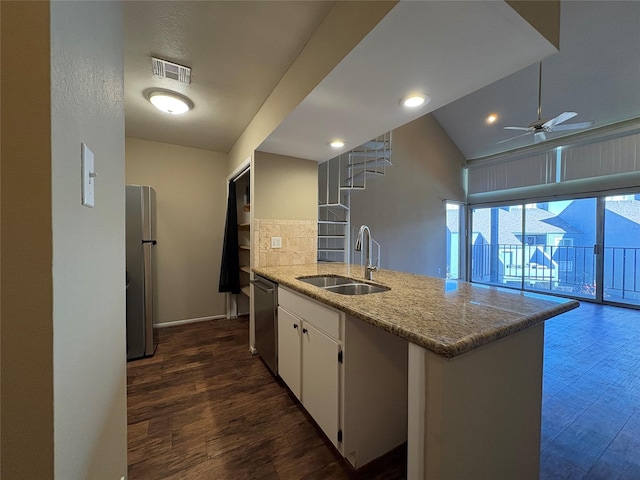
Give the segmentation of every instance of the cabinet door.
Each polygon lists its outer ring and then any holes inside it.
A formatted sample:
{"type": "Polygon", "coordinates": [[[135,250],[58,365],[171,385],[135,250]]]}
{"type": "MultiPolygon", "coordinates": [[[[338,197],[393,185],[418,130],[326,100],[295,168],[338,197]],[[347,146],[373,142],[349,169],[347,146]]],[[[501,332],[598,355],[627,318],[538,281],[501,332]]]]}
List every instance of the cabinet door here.
{"type": "Polygon", "coordinates": [[[296,317],[280,306],[278,309],[278,375],[283,379],[290,389],[299,400],[301,399],[301,358],[300,349],[301,321],[296,317]]]}
{"type": "Polygon", "coordinates": [[[303,322],[302,339],[302,403],[309,413],[336,447],[338,447],[339,411],[339,366],[338,356],[340,349],[340,344],[323,333],[308,322],[303,322]]]}

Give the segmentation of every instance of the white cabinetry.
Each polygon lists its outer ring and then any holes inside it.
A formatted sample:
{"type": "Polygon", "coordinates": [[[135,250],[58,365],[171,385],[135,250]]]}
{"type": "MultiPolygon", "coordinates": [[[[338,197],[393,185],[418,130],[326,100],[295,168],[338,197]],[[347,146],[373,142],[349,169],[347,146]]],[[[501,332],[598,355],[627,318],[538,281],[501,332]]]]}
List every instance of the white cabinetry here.
{"type": "Polygon", "coordinates": [[[407,437],[407,356],[408,346],[406,341],[365,322],[325,306],[314,300],[279,286],[278,295],[278,335],[279,375],[338,450],[357,469],[405,442],[407,437]]]}
{"type": "Polygon", "coordinates": [[[341,401],[341,340],[344,322],[343,315],[312,300],[280,287],[278,294],[278,342],[279,374],[318,425],[337,448],[341,451],[341,427],[340,423],[341,401]]]}
{"type": "Polygon", "coordinates": [[[334,445],[338,446],[340,426],[339,421],[340,416],[339,393],[340,370],[339,355],[341,344],[337,341],[327,336],[309,322],[303,322],[302,339],[302,402],[307,410],[334,445]]]}
{"type": "Polygon", "coordinates": [[[285,382],[297,398],[301,401],[301,343],[302,321],[281,307],[278,307],[278,374],[285,382]]]}

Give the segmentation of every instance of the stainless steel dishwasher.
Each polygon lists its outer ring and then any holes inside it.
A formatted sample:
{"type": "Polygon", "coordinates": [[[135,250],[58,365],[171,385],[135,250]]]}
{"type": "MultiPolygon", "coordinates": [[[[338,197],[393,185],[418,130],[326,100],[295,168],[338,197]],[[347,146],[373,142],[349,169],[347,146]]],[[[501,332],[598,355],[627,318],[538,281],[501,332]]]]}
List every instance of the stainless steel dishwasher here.
{"type": "Polygon", "coordinates": [[[258,353],[262,358],[264,362],[274,375],[277,375],[278,370],[277,353],[277,284],[257,275],[251,282],[255,288],[253,292],[254,298],[255,330],[255,346],[258,353]]]}

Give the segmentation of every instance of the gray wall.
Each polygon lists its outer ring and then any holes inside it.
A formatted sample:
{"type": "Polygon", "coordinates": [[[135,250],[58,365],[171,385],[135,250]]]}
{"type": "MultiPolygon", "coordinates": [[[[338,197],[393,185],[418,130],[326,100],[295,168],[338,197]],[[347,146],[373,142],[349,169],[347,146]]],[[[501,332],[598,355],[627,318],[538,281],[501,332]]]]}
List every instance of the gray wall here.
{"type": "Polygon", "coordinates": [[[317,29],[236,142],[230,151],[228,173],[233,172],[273,131],[286,117],[317,85],[369,32],[397,3],[393,1],[380,1],[336,2],[329,13],[317,29]]]}
{"type": "Polygon", "coordinates": [[[2,71],[11,73],[2,77],[2,265],[2,369],[1,376],[2,452],[0,477],[10,479],[119,479],[127,473],[127,441],[124,247],[124,145],[123,54],[121,4],[116,2],[2,2],[2,71]],[[81,206],[81,142],[93,149],[97,173],[95,208],[81,206]]]}
{"type": "Polygon", "coordinates": [[[124,192],[125,167],[124,158],[123,41],[121,4],[116,2],[51,2],[51,100],[52,150],[51,165],[52,187],[53,273],[54,432],[55,478],[66,479],[102,478],[117,479],[127,472],[127,444],[125,313],[124,192]],[[80,157],[81,142],[86,143],[95,154],[96,181],[94,209],[81,206],[80,157]]]}
{"type": "Polygon", "coordinates": [[[131,138],[126,138],[126,184],[150,185],[156,190],[157,210],[157,232],[158,314],[157,323],[161,323],[226,315],[226,295],[218,292],[227,199],[227,154],[131,138]]]}
{"type": "Polygon", "coordinates": [[[317,178],[317,162],[309,160],[255,151],[253,173],[254,188],[252,201],[254,212],[254,218],[263,219],[298,220],[317,220],[318,183],[317,178]]]}
{"type": "Polygon", "coordinates": [[[444,199],[463,201],[462,167],[465,159],[432,115],[426,115],[393,131],[392,156],[393,167],[387,167],[385,176],[367,179],[367,189],[363,191],[352,191],[351,198],[352,249],[359,226],[364,223],[370,227],[373,238],[381,244],[381,267],[389,269],[432,276],[444,276],[446,271],[446,228],[444,199]]]}
{"type": "Polygon", "coordinates": [[[1,215],[1,264],[0,283],[1,315],[0,432],[2,447],[0,478],[21,479],[53,479],[54,457],[53,431],[53,281],[51,269],[52,259],[50,61],[49,4],[44,2],[0,2],[2,39],[0,56],[2,76],[1,127],[1,215]]]}

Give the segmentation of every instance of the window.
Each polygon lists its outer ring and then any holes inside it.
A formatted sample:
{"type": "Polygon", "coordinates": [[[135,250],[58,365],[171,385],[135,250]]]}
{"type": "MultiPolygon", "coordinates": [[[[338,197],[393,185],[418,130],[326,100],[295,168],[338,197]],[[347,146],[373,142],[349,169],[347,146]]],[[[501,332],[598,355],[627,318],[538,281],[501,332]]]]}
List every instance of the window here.
{"type": "Polygon", "coordinates": [[[461,266],[464,262],[462,261],[464,249],[460,247],[464,244],[464,206],[460,203],[446,201],[446,279],[458,279],[462,278],[461,266]]]}
{"type": "Polygon", "coordinates": [[[487,208],[473,208],[471,220],[472,227],[471,242],[471,281],[538,291],[557,292],[583,298],[595,298],[595,258],[593,246],[595,241],[596,202],[594,198],[574,200],[487,208]]]}
{"type": "Polygon", "coordinates": [[[514,224],[513,219],[522,218],[522,209],[494,207],[495,208],[472,208],[471,261],[471,281],[500,285],[520,286],[521,265],[518,259],[522,258],[521,252],[522,248],[521,243],[513,233],[521,233],[521,220],[514,223],[518,225],[516,232],[510,227],[514,224]]]}
{"type": "Polygon", "coordinates": [[[573,272],[573,261],[558,261],[558,268],[559,272],[573,272]]]}

